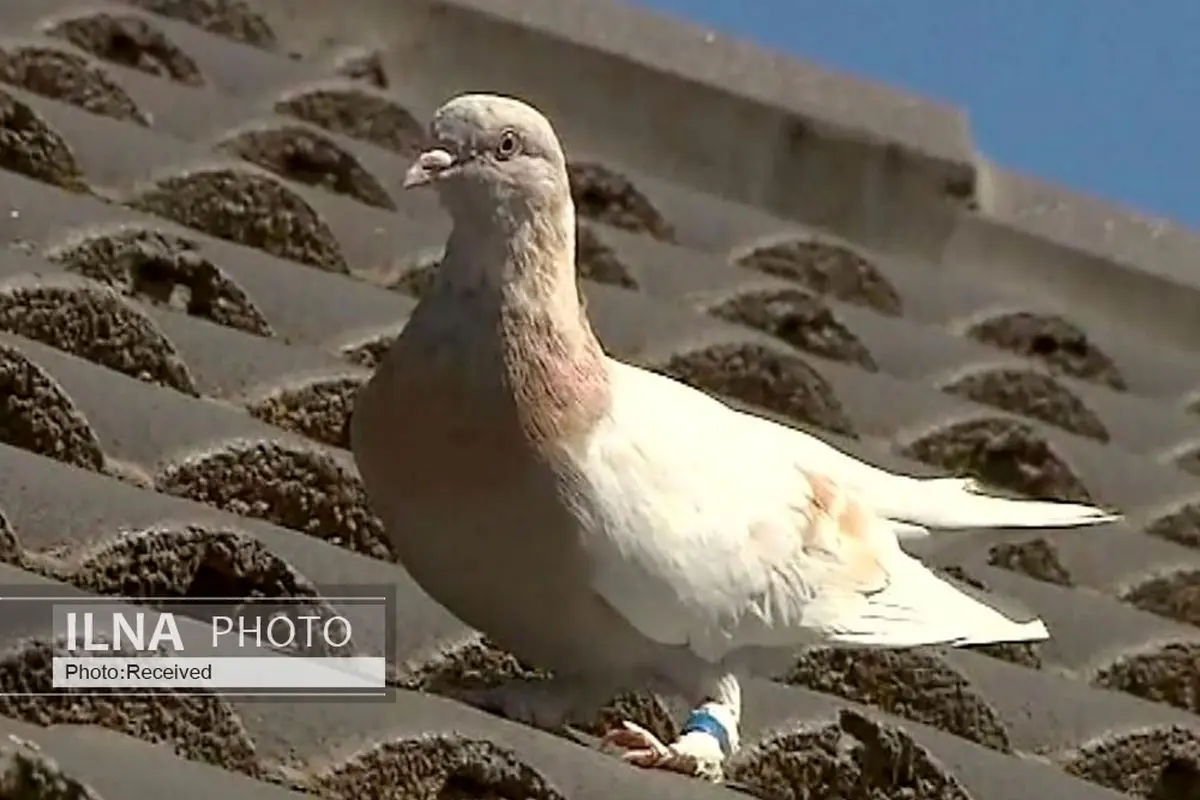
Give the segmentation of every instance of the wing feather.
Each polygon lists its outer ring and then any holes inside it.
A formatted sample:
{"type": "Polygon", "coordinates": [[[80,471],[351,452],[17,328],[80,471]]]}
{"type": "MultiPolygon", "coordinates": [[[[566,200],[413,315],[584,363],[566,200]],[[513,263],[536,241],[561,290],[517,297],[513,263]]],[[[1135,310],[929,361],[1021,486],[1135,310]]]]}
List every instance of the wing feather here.
{"type": "Polygon", "coordinates": [[[742,436],[726,415],[737,413],[710,397],[661,376],[621,364],[613,369],[615,403],[578,455],[584,482],[578,502],[594,567],[594,589],[647,636],[664,643],[687,644],[707,656],[716,657],[744,645],[793,645],[813,637],[838,610],[850,607],[888,585],[886,559],[899,546],[864,504],[814,468],[805,470],[759,438],[742,436]]]}
{"type": "Polygon", "coordinates": [[[978,636],[1013,637],[998,613],[943,583],[947,591],[928,592],[935,576],[900,550],[895,533],[847,483],[827,475],[823,458],[798,459],[794,451],[742,424],[736,411],[705,394],[663,376],[612,361],[613,408],[574,455],[581,468],[577,506],[593,568],[593,588],[647,637],[666,644],[686,645],[710,661],[746,647],[790,647],[824,639],[885,645],[898,638],[904,645],[966,640],[963,625],[986,626],[978,636]],[[946,616],[952,596],[972,605],[946,616]],[[927,594],[938,599],[934,605],[921,600],[927,594]]]}

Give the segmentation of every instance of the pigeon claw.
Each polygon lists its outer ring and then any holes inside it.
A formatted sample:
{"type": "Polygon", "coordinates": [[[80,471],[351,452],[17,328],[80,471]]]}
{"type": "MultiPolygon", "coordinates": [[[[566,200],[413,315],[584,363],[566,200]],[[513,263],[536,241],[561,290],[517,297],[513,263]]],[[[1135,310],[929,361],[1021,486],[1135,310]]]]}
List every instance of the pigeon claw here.
{"type": "Polygon", "coordinates": [[[608,732],[602,740],[603,745],[619,752],[622,760],[640,768],[664,770],[720,783],[723,776],[723,757],[715,741],[706,735],[702,738],[692,735],[680,739],[670,745],[666,745],[653,734],[641,726],[631,721],[623,721],[620,726],[608,732]]]}

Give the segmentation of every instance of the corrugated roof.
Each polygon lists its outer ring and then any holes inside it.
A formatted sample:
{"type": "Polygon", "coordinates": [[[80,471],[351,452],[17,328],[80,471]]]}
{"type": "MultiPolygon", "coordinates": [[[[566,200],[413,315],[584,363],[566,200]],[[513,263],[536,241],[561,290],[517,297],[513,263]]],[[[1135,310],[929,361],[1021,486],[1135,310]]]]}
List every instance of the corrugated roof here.
{"type": "MultiPolygon", "coordinates": [[[[1046,618],[1055,637],[1042,645],[866,654],[806,653],[789,674],[747,686],[744,743],[731,775],[762,797],[1108,798],[1116,790],[1159,800],[1200,797],[1200,343],[1197,234],[1008,171],[977,155],[963,113],[627,7],[597,0],[345,0],[22,0],[0,3],[0,343],[0,582],[49,585],[66,592],[176,597],[199,592],[281,595],[354,583],[394,583],[401,595],[390,659],[407,677],[393,704],[265,704],[206,697],[139,701],[0,697],[0,794],[17,797],[136,796],[597,798],[730,796],[729,790],[629,768],[600,753],[423,692],[520,668],[426,599],[392,558],[346,451],[345,420],[356,388],[411,309],[448,228],[432,198],[398,189],[425,117],[449,93],[471,88],[518,93],[546,109],[566,138],[583,225],[584,288],[601,337],[613,351],[800,426],[892,468],[973,472],[1008,490],[1117,505],[1129,521],[1107,529],[941,536],[919,543],[919,553],[964,579],[1021,600],[1046,618]]],[[[3,620],[0,689],[46,686],[46,631],[22,618],[3,620]]],[[[637,696],[620,702],[661,732],[675,724],[659,701],[637,696]]]]}

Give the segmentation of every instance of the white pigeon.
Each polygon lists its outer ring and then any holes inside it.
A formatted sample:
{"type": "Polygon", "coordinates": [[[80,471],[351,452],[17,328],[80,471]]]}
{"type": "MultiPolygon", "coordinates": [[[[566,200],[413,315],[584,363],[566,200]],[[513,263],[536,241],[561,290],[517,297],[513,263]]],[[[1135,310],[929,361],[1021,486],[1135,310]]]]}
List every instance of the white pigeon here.
{"type": "Polygon", "coordinates": [[[575,222],[564,153],[549,122],[535,109],[513,98],[468,93],[439,108],[430,125],[431,147],[417,157],[403,184],[434,187],[454,223],[435,282],[355,403],[351,442],[367,491],[405,568],[433,599],[503,648],[556,675],[548,681],[516,681],[471,697],[514,718],[547,727],[585,719],[619,690],[648,689],[682,695],[694,707],[677,741],[667,744],[630,722],[605,736],[629,763],[720,779],[724,762],[739,745],[740,675],[781,669],[805,646],[817,643],[884,647],[1042,640],[1049,634],[1038,618],[1015,618],[942,580],[898,546],[898,535],[936,528],[1093,525],[1118,518],[1089,506],[983,497],[969,480],[908,478],[869,466],[802,432],[741,412],[678,381],[607,357],[587,321],[576,285],[575,222]]]}

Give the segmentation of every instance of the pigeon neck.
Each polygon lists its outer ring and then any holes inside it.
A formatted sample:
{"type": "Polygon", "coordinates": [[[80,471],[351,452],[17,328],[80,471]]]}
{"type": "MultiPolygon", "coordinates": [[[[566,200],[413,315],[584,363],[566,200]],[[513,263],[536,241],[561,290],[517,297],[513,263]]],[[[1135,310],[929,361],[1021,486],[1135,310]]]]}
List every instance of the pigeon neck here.
{"type": "Polygon", "coordinates": [[[502,224],[472,225],[458,215],[430,296],[420,304],[410,324],[435,329],[443,362],[474,376],[472,391],[477,398],[491,384],[504,399],[496,407],[509,406],[525,440],[539,447],[584,433],[607,408],[609,397],[606,357],[587,320],[575,279],[574,211],[569,201],[552,215],[535,214],[526,219],[507,218],[502,224]]]}
{"type": "Polygon", "coordinates": [[[526,213],[493,214],[487,224],[473,223],[470,217],[460,215],[448,240],[436,290],[475,302],[504,316],[533,318],[549,324],[560,334],[581,345],[593,337],[583,309],[576,281],[575,262],[575,217],[573,205],[568,200],[551,208],[528,209],[526,213]]]}

